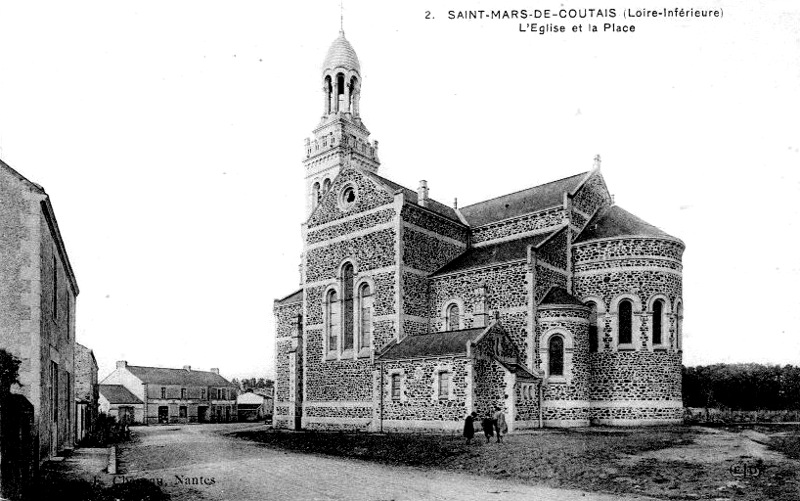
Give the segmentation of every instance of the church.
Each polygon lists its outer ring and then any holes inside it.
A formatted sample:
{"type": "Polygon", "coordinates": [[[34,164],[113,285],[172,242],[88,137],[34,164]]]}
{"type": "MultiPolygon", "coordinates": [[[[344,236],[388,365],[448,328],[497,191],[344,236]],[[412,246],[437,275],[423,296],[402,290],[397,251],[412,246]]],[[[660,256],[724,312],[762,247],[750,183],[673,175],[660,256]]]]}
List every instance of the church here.
{"type": "Polygon", "coordinates": [[[426,181],[414,191],[379,175],[378,141],[371,140],[359,107],[362,84],[360,62],[342,31],[329,48],[322,67],[323,116],[304,146],[307,211],[302,225],[301,289],[275,301],[276,355],[275,426],[281,428],[380,431],[461,429],[465,415],[475,410],[481,418],[501,407],[511,431],[549,426],[680,424],[683,414],[681,382],[682,342],[682,241],[615,205],[602,175],[598,156],[591,170],[464,207],[448,206],[429,197],[426,181]]]}

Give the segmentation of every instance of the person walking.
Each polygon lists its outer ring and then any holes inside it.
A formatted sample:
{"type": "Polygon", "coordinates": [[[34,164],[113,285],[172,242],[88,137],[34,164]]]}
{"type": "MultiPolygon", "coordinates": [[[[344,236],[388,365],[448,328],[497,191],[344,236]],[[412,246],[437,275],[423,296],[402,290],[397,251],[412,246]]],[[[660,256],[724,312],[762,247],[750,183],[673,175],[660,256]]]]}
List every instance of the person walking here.
{"type": "Polygon", "coordinates": [[[497,436],[497,442],[502,444],[502,438],[505,433],[507,433],[508,429],[506,421],[505,416],[500,406],[495,406],[496,411],[493,417],[493,422],[497,436]]]}
{"type": "Polygon", "coordinates": [[[477,412],[473,411],[472,413],[468,415],[465,419],[463,434],[466,439],[466,444],[470,444],[473,438],[475,433],[474,424],[475,417],[477,416],[477,412]]]}
{"type": "Polygon", "coordinates": [[[494,434],[494,421],[491,416],[486,416],[488,417],[483,418],[481,424],[482,424],[482,428],[486,438],[486,442],[489,443],[491,438],[494,434]]]}

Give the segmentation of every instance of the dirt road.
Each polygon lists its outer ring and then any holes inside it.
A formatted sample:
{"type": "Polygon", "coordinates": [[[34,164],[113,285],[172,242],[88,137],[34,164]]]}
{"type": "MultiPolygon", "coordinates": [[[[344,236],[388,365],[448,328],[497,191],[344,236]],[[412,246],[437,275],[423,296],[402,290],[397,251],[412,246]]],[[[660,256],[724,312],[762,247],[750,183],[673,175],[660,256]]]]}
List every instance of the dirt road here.
{"type": "Polygon", "coordinates": [[[589,501],[610,501],[620,499],[616,496],[524,485],[465,474],[434,472],[414,468],[385,466],[372,463],[273,450],[257,443],[233,438],[225,433],[259,425],[201,425],[134,428],[134,442],[119,449],[120,473],[114,480],[120,482],[135,478],[146,478],[159,484],[177,500],[351,500],[355,501],[458,500],[488,501],[492,500],[563,501],[579,499],[589,501]]]}

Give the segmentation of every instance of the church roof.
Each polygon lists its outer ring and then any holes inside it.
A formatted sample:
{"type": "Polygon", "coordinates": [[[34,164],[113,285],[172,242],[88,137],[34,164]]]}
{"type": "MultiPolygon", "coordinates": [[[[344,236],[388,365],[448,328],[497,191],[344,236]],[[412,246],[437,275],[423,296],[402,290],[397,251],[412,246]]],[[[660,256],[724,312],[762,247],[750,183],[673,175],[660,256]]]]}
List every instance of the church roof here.
{"type": "Polygon", "coordinates": [[[140,404],[144,403],[125,387],[122,385],[108,385],[103,384],[99,385],[99,393],[111,404],[140,404]]]}
{"type": "Polygon", "coordinates": [[[468,249],[462,254],[446,264],[434,273],[433,276],[508,262],[526,259],[528,246],[537,245],[549,237],[553,233],[544,233],[542,234],[480,247],[475,247],[468,249]]]}
{"type": "Polygon", "coordinates": [[[589,222],[573,243],[580,243],[600,239],[627,236],[640,236],[676,239],[665,232],[617,206],[611,206],[595,215],[589,222]]]}
{"type": "Polygon", "coordinates": [[[281,299],[276,299],[274,302],[275,305],[283,305],[301,302],[303,298],[303,289],[299,289],[299,290],[281,299]]]}
{"type": "MultiPolygon", "coordinates": [[[[393,191],[403,191],[406,200],[418,205],[418,195],[416,191],[412,190],[376,174],[368,171],[364,171],[367,175],[371,176],[379,182],[384,184],[393,191]]],[[[445,217],[457,222],[463,224],[454,209],[442,203],[430,198],[428,198],[425,208],[445,217]]]]}
{"type": "Polygon", "coordinates": [[[585,306],[582,302],[574,296],[567,292],[564,288],[558,287],[551,287],[545,296],[540,302],[540,304],[569,305],[576,305],[585,306]]]}
{"type": "Polygon", "coordinates": [[[352,46],[345,37],[343,31],[340,31],[339,37],[334,40],[327,52],[323,65],[323,71],[340,67],[343,68],[353,70],[360,73],[360,64],[357,56],[352,46]]]}
{"type": "Polygon", "coordinates": [[[145,383],[166,385],[207,386],[232,386],[232,384],[220,375],[212,372],[206,371],[179,369],[151,367],[135,366],[128,365],[126,368],[135,376],[145,383]]]}
{"type": "Polygon", "coordinates": [[[460,208],[461,213],[472,227],[480,226],[561,205],[563,201],[564,194],[573,190],[578,186],[588,173],[584,172],[565,178],[485,201],[460,208]]]}
{"type": "Polygon", "coordinates": [[[467,355],[467,343],[475,341],[488,327],[479,328],[465,329],[456,331],[438,332],[412,336],[408,336],[398,343],[393,344],[377,358],[381,360],[395,360],[456,355],[467,355]]]}

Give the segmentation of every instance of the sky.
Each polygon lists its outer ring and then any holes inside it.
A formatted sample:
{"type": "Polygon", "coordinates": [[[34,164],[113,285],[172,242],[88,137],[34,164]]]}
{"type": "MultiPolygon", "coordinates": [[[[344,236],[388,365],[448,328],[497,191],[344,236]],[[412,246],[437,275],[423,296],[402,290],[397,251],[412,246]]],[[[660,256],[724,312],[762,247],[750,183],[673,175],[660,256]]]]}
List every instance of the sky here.
{"type": "MultiPolygon", "coordinates": [[[[394,2],[328,1],[265,2],[141,1],[0,2],[0,157],[49,193],[80,288],[77,304],[77,341],[95,350],[103,379],[120,359],[135,365],[218,369],[229,378],[274,376],[274,301],[298,289],[304,197],[303,145],[322,115],[321,64],[344,19],[344,29],[362,64],[361,116],[379,145],[382,175],[413,189],[426,178],[432,199],[463,206],[591,169],[594,155],[601,154],[603,174],[617,204],[684,241],[684,364],[727,362],[796,363],[800,360],[800,305],[794,285],[800,281],[797,227],[800,205],[800,7],[789,1],[709,0],[703,7],[723,9],[722,19],[624,19],[624,8],[653,7],[652,2],[606,2],[617,14],[614,19],[450,20],[453,4],[435,0],[394,2]],[[542,34],[519,31],[532,22],[566,26],[567,32],[542,34]],[[633,33],[602,32],[603,22],[636,26],[633,33]],[[588,23],[602,26],[599,33],[586,32],[588,23]]],[[[466,1],[456,3],[460,10],[600,8],[589,2],[466,1]]],[[[669,6],[698,7],[679,0],[669,6]]]]}

